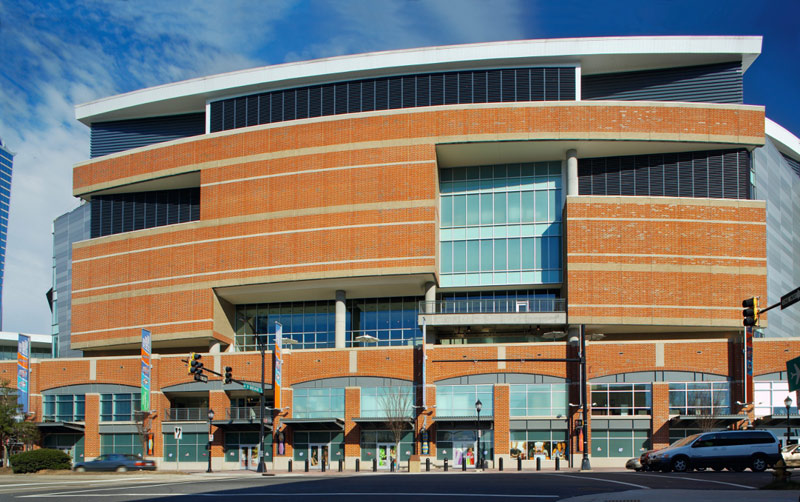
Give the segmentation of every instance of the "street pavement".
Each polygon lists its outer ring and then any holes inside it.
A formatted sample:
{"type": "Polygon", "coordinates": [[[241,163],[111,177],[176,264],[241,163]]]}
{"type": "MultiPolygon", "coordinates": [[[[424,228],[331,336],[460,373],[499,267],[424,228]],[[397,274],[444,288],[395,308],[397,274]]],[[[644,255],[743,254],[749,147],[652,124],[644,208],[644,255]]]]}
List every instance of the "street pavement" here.
{"type": "Polygon", "coordinates": [[[255,498],[268,498],[272,501],[294,501],[315,500],[356,502],[377,500],[384,501],[433,500],[486,500],[491,502],[527,500],[547,502],[661,502],[666,501],[741,502],[798,502],[800,491],[758,490],[772,480],[771,473],[694,472],[690,473],[638,473],[616,469],[599,469],[588,473],[568,469],[557,472],[462,472],[409,474],[405,473],[279,473],[270,477],[251,472],[191,473],[64,474],[54,475],[0,475],[0,501],[99,499],[117,502],[163,500],[177,501],[236,500],[246,501],[255,498]]]}

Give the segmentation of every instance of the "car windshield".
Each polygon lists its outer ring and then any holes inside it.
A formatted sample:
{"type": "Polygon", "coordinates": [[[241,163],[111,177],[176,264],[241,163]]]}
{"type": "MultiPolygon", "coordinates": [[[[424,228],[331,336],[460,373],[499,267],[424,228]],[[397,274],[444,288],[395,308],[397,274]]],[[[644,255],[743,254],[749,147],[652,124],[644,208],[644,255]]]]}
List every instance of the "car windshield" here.
{"type": "Polygon", "coordinates": [[[688,436],[682,439],[680,439],[671,444],[670,447],[679,447],[687,444],[690,443],[700,436],[700,434],[693,434],[695,435],[688,436]]]}

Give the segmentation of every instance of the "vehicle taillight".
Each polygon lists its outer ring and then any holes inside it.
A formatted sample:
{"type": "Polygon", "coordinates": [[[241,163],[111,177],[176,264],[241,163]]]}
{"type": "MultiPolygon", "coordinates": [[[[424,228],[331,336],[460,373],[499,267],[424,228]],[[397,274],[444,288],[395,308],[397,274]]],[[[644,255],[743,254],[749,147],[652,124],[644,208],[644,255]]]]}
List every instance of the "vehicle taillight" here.
{"type": "Polygon", "coordinates": [[[136,461],[135,464],[135,466],[146,466],[147,464],[146,462],[142,461],[136,461]]]}

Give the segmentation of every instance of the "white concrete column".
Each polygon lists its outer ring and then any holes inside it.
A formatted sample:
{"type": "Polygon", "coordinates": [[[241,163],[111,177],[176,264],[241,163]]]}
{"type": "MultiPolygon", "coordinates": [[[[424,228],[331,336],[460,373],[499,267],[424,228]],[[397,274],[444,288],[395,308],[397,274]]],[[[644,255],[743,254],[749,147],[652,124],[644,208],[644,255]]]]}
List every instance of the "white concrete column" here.
{"type": "Polygon", "coordinates": [[[335,294],[335,348],[345,348],[346,344],[346,307],[345,302],[346,298],[346,294],[344,290],[337,290],[335,294]]]}
{"type": "Polygon", "coordinates": [[[435,313],[435,308],[431,302],[435,302],[436,298],[436,286],[434,282],[427,282],[425,285],[425,298],[426,306],[425,313],[435,313]]]}
{"type": "Polygon", "coordinates": [[[578,188],[578,165],[577,150],[571,149],[566,152],[567,158],[567,196],[575,196],[579,195],[578,188]]]}

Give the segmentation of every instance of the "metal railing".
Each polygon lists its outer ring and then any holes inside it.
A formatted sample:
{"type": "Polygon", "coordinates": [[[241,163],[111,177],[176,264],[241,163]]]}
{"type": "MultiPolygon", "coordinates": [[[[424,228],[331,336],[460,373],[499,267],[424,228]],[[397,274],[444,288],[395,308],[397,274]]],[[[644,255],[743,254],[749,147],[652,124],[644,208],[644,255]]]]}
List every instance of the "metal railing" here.
{"type": "Polygon", "coordinates": [[[555,298],[529,299],[485,300],[442,300],[430,302],[423,301],[419,302],[419,314],[460,314],[483,313],[543,313],[566,312],[566,304],[565,299],[555,298]]]}
{"type": "MultiPolygon", "coordinates": [[[[227,409],[227,418],[230,420],[247,420],[257,422],[261,417],[261,413],[258,406],[254,407],[232,407],[227,409]]],[[[268,418],[270,415],[269,410],[267,414],[268,418]]]]}
{"type": "Polygon", "coordinates": [[[202,408],[170,408],[166,409],[165,418],[166,421],[208,421],[208,410],[207,406],[202,408]]]}

